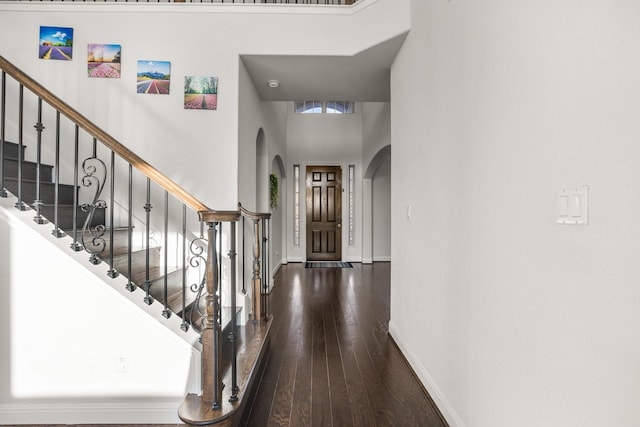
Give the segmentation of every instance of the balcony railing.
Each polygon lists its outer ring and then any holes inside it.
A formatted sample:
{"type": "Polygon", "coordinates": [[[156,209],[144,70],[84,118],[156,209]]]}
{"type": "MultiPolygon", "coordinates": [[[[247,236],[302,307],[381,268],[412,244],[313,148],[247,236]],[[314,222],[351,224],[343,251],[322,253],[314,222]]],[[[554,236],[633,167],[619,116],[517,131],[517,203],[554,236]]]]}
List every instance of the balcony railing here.
{"type": "Polygon", "coordinates": [[[225,4],[281,4],[304,5],[351,5],[357,2],[359,0],[14,0],[17,1],[26,1],[31,2],[35,1],[46,2],[56,1],[67,2],[76,2],[81,3],[85,2],[102,3],[209,3],[214,4],[218,3],[225,4]]]}

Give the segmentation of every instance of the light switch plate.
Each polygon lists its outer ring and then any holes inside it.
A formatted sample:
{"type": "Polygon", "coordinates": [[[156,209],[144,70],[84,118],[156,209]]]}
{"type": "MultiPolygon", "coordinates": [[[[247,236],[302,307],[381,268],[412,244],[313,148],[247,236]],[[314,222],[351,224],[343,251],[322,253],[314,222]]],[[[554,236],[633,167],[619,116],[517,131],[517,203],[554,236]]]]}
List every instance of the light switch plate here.
{"type": "Polygon", "coordinates": [[[581,187],[567,188],[558,190],[557,195],[557,223],[565,225],[588,225],[589,221],[588,217],[589,209],[589,186],[579,186],[581,187]]]}

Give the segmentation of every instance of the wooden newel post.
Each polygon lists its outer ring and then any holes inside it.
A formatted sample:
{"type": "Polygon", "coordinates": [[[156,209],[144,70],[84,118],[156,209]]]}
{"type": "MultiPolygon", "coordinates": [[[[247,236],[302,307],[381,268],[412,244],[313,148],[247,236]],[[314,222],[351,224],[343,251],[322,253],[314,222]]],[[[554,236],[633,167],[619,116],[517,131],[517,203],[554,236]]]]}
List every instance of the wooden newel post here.
{"type": "Polygon", "coordinates": [[[254,227],[254,234],[253,239],[254,243],[253,250],[253,264],[252,287],[253,291],[252,312],[251,320],[255,321],[259,320],[261,311],[260,302],[261,304],[261,281],[260,272],[261,268],[260,263],[260,227],[258,219],[253,219],[254,227]]]}
{"type": "Polygon", "coordinates": [[[208,246],[206,266],[206,289],[207,293],[205,298],[206,310],[206,316],[204,328],[202,332],[202,397],[205,402],[211,403],[212,408],[217,409],[221,408],[222,390],[222,381],[220,370],[221,328],[219,321],[220,306],[219,293],[219,275],[217,259],[218,259],[216,242],[217,236],[216,229],[217,223],[208,223],[208,246]]]}

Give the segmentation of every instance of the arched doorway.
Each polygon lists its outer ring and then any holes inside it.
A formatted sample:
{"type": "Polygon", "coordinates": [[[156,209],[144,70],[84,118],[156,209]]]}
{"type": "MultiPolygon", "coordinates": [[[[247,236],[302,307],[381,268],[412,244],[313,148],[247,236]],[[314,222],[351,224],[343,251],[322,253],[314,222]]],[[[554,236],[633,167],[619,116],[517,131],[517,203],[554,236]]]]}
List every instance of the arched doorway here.
{"type": "Polygon", "coordinates": [[[286,173],[284,163],[281,156],[277,155],[272,159],[271,166],[271,175],[275,177],[275,182],[277,182],[278,192],[277,204],[275,206],[270,203],[270,212],[272,216],[270,221],[269,268],[271,279],[269,282],[271,291],[274,282],[273,278],[278,269],[281,264],[286,264],[286,240],[287,242],[286,233],[286,191],[286,173]]]}
{"type": "Polygon", "coordinates": [[[369,164],[363,177],[363,244],[362,263],[371,263],[375,261],[391,261],[391,255],[390,249],[391,217],[391,145],[387,145],[378,151],[369,164]]]}

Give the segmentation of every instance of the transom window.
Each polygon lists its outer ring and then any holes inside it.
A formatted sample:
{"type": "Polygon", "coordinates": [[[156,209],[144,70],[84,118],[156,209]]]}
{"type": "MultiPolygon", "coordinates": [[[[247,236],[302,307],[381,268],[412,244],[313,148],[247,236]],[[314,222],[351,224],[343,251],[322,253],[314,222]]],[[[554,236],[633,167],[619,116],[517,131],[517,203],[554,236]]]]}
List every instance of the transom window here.
{"type": "Polygon", "coordinates": [[[354,102],[350,101],[298,101],[294,103],[294,113],[311,114],[354,114],[354,102]]]}

